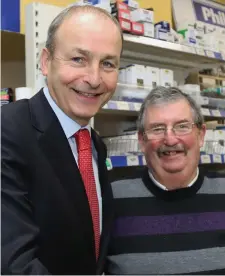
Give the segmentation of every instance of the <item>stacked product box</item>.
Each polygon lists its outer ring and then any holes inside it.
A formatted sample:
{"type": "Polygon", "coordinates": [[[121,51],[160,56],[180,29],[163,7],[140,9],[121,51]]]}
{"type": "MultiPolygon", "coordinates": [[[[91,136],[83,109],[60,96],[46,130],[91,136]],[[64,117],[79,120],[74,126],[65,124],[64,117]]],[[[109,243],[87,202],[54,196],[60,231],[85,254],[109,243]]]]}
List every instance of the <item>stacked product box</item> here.
{"type": "Polygon", "coordinates": [[[1,91],[1,106],[2,106],[11,102],[13,102],[13,90],[10,88],[2,88],[1,91]]]}
{"type": "Polygon", "coordinates": [[[155,38],[159,39],[160,40],[168,41],[170,32],[170,26],[169,22],[165,21],[161,21],[159,22],[154,25],[155,34],[155,38]]]}
{"type": "Polygon", "coordinates": [[[172,70],[168,69],[154,67],[150,66],[146,66],[137,64],[132,64],[125,67],[120,68],[119,77],[119,83],[115,94],[115,98],[119,98],[123,100],[129,101],[142,102],[152,89],[156,88],[157,86],[172,87],[174,83],[174,74],[172,70]]]}
{"type": "Polygon", "coordinates": [[[145,36],[154,38],[154,13],[153,9],[143,9],[139,8],[137,9],[132,11],[131,13],[131,17],[133,28],[132,33],[137,34],[139,33],[135,32],[135,27],[138,26],[139,26],[139,28],[140,34],[145,36]]]}
{"type": "Polygon", "coordinates": [[[154,13],[153,9],[148,9],[150,10],[139,8],[139,4],[137,1],[131,0],[125,0],[123,1],[119,1],[111,2],[111,7],[112,13],[118,20],[120,24],[123,31],[123,32],[127,32],[136,35],[152,37],[154,37],[154,13]]]}

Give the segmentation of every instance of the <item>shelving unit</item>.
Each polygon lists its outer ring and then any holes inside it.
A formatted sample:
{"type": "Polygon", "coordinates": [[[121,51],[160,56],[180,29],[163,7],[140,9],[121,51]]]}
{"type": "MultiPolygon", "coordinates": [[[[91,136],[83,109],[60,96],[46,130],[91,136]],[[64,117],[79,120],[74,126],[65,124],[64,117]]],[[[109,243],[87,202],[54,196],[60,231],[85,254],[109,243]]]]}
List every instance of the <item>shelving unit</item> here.
{"type": "MultiPolygon", "coordinates": [[[[120,101],[115,101],[111,100],[101,109],[109,111],[109,113],[116,114],[124,114],[132,116],[137,116],[139,109],[140,111],[141,103],[130,102],[120,101]]],[[[203,107],[205,108],[201,108],[203,115],[207,117],[214,118],[224,118],[225,120],[225,109],[217,109],[207,108],[203,107]]]]}
{"type": "Polygon", "coordinates": [[[206,86],[209,87],[221,86],[225,86],[225,76],[215,76],[207,75],[196,73],[191,73],[187,79],[188,83],[193,83],[198,84],[202,87],[206,86]]]}
{"type": "MultiPolygon", "coordinates": [[[[195,73],[206,68],[215,68],[225,64],[225,56],[221,53],[214,52],[168,42],[146,37],[124,34],[124,48],[121,61],[122,66],[134,63],[152,66],[156,66],[160,68],[166,68],[174,70],[175,80],[181,84],[184,84],[187,77],[191,72],[195,73]]],[[[39,53],[43,46],[47,36],[47,30],[52,19],[63,9],[60,7],[38,3],[34,3],[27,6],[26,15],[26,34],[25,38],[26,46],[26,85],[33,88],[36,92],[41,88],[43,81],[40,73],[39,60],[39,53]]],[[[131,102],[113,99],[112,98],[101,110],[90,123],[102,136],[106,136],[122,134],[122,129],[130,128],[135,126],[139,109],[141,104],[137,102],[131,102]]],[[[116,167],[136,166],[144,165],[145,161],[142,154],[125,154],[109,156],[108,160],[109,168],[116,167]]],[[[225,121],[225,110],[221,109],[215,109],[205,106],[201,109],[207,120],[212,119],[225,121]]],[[[225,163],[225,155],[211,155],[202,153],[199,164],[216,164],[220,165],[225,163]]]]}
{"type": "Polygon", "coordinates": [[[199,49],[199,48],[182,45],[169,42],[146,37],[124,34],[124,44],[123,59],[129,60],[133,63],[140,63],[148,64],[153,62],[157,62],[157,64],[163,64],[163,66],[173,66],[178,67],[184,69],[200,69],[218,66],[220,64],[225,64],[225,56],[220,53],[204,50],[199,49]]]}
{"type": "MultiPolygon", "coordinates": [[[[138,166],[142,166],[146,164],[146,163],[145,159],[143,155],[122,155],[118,156],[114,155],[116,156],[109,156],[108,160],[107,161],[109,164],[109,169],[120,167],[138,166]]],[[[203,165],[204,164],[225,164],[225,154],[207,154],[201,153],[199,164],[203,165]]]]}

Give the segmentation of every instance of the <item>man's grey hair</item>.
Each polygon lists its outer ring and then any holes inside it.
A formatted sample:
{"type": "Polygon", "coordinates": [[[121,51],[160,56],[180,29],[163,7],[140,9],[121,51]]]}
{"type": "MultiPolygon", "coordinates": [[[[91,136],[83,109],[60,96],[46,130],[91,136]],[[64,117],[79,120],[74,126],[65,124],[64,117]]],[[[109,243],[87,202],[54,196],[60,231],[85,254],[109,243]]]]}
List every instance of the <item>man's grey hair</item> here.
{"type": "MultiPolygon", "coordinates": [[[[201,112],[201,108],[200,107],[191,96],[187,95],[177,88],[173,87],[168,88],[159,86],[151,91],[145,99],[141,107],[137,123],[138,131],[142,133],[145,131],[145,122],[146,110],[151,107],[154,106],[164,104],[168,104],[176,102],[180,100],[186,100],[189,105],[191,108],[193,115],[193,120],[196,125],[200,130],[204,122],[204,118],[201,112]]],[[[163,113],[163,108],[162,111],[163,113]]]]}
{"type": "Polygon", "coordinates": [[[111,19],[113,23],[117,26],[121,36],[122,43],[123,45],[123,34],[119,23],[115,17],[113,16],[107,11],[99,7],[97,7],[90,5],[85,5],[81,6],[71,5],[60,12],[54,19],[51,23],[48,30],[46,43],[45,46],[49,51],[52,56],[54,54],[55,46],[55,41],[56,33],[58,29],[64,21],[64,20],[75,13],[83,12],[84,13],[92,13],[97,14],[101,16],[105,16],[107,18],[111,19]]]}

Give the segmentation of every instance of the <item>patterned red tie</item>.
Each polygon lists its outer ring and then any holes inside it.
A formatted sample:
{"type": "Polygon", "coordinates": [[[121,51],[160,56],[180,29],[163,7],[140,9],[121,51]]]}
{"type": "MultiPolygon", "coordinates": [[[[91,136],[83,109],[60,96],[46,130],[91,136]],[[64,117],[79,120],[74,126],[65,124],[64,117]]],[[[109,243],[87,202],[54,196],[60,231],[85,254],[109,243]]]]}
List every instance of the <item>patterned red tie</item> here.
{"type": "Polygon", "coordinates": [[[92,217],[93,227],[95,239],[95,244],[96,258],[97,260],[99,255],[100,237],[100,224],[99,207],[97,195],[96,186],[94,175],[92,163],[92,150],[90,132],[86,129],[80,129],[75,135],[77,145],[78,157],[78,162],[79,168],[85,188],[89,203],[91,213],[92,217]]]}

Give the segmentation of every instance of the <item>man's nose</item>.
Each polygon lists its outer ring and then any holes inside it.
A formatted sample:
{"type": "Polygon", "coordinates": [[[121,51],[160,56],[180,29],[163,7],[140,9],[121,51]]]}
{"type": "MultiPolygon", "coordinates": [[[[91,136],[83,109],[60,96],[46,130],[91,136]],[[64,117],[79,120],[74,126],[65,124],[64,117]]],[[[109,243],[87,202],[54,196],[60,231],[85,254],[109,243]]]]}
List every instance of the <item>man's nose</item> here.
{"type": "Polygon", "coordinates": [[[170,146],[172,146],[178,143],[178,139],[179,141],[178,137],[177,137],[172,129],[167,129],[167,130],[164,137],[164,143],[170,146]]]}
{"type": "Polygon", "coordinates": [[[101,72],[101,67],[100,69],[99,65],[92,65],[89,69],[88,75],[86,76],[85,81],[89,84],[92,89],[97,89],[100,85],[102,81],[101,72]]]}

